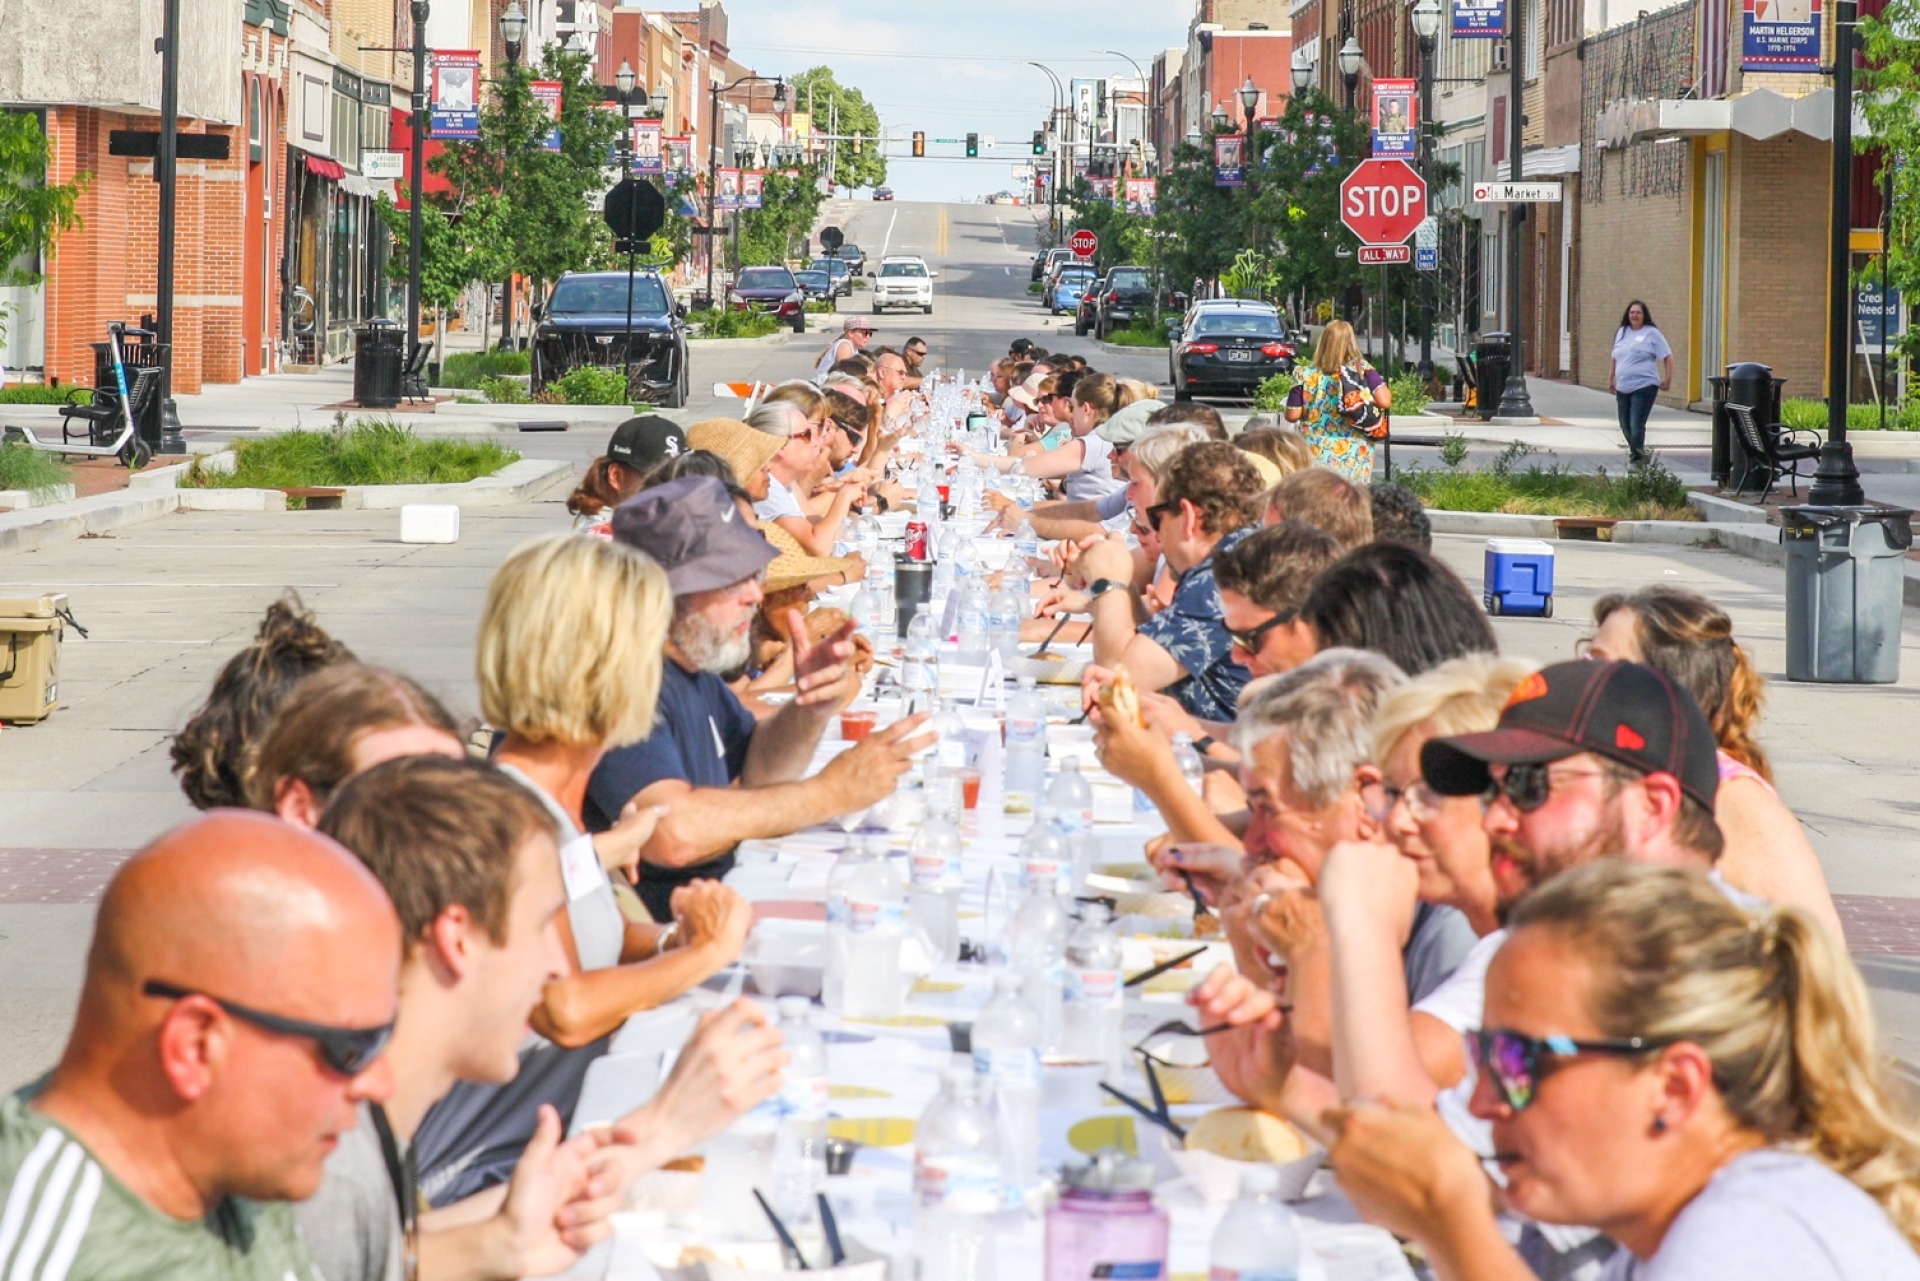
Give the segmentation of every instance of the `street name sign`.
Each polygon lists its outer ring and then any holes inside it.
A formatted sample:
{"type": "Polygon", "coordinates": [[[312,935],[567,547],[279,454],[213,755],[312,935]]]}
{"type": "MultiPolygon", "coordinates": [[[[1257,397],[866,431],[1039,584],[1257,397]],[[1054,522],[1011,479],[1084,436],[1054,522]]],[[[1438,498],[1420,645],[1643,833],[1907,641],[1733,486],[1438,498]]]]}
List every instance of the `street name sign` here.
{"type": "Polygon", "coordinates": [[[1473,198],[1476,203],[1560,203],[1563,199],[1563,185],[1557,182],[1501,182],[1477,182],[1473,188],[1473,198]]]}
{"type": "Polygon", "coordinates": [[[1406,244],[1371,244],[1361,246],[1358,251],[1358,263],[1363,266],[1377,266],[1405,264],[1411,261],[1411,250],[1406,244]]]}
{"type": "Polygon", "coordinates": [[[1341,183],[1341,222],[1367,247],[1403,244],[1427,216],[1427,186],[1419,174],[1402,159],[1376,159],[1363,160],[1341,183]]]}

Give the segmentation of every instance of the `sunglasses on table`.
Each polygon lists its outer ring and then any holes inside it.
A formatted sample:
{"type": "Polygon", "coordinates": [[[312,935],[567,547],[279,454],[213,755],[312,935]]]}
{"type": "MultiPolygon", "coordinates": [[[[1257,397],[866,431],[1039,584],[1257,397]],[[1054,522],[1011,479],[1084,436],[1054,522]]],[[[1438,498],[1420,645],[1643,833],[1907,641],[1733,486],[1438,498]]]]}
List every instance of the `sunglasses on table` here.
{"type": "MultiPolygon", "coordinates": [[[[1297,611],[1288,610],[1277,613],[1271,618],[1247,630],[1226,629],[1229,639],[1248,654],[1257,654],[1264,637],[1275,628],[1291,622],[1297,616],[1297,611]]],[[[1148,510],[1150,517],[1157,508],[1148,510]]]]}
{"type": "Polygon", "coordinates": [[[1505,777],[1492,779],[1483,795],[1483,800],[1490,805],[1503,796],[1520,812],[1529,813],[1541,807],[1550,799],[1554,778],[1567,779],[1590,776],[1610,777],[1607,770],[1562,770],[1558,776],[1553,774],[1549,763],[1509,764],[1505,777]]]}
{"type": "Polygon", "coordinates": [[[304,1038],[314,1042],[323,1061],[334,1071],[345,1077],[357,1077],[374,1063],[387,1046],[394,1029],[393,1023],[364,1028],[344,1028],[305,1021],[264,1012],[203,992],[156,980],[149,980],[141,987],[144,995],[175,1001],[198,995],[212,1002],[232,1017],[274,1034],[304,1038]]]}
{"type": "Polygon", "coordinates": [[[1480,1073],[1491,1080],[1512,1112],[1524,1111],[1535,1100],[1539,1084],[1554,1066],[1549,1060],[1565,1060],[1585,1055],[1621,1058],[1635,1058],[1650,1055],[1678,1042],[1673,1038],[1607,1038],[1584,1040],[1557,1035],[1535,1038],[1505,1029],[1482,1029],[1465,1033],[1467,1054],[1480,1073]]]}

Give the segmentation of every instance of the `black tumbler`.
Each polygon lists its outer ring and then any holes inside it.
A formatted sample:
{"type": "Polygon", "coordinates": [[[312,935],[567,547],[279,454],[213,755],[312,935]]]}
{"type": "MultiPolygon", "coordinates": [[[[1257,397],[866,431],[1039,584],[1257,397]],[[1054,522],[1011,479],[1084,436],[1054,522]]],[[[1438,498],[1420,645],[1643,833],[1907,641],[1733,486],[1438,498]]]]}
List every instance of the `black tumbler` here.
{"type": "Polygon", "coordinates": [[[897,608],[897,634],[904,640],[911,622],[916,613],[930,601],[933,566],[930,561],[915,561],[902,557],[895,560],[895,596],[897,608]]]}

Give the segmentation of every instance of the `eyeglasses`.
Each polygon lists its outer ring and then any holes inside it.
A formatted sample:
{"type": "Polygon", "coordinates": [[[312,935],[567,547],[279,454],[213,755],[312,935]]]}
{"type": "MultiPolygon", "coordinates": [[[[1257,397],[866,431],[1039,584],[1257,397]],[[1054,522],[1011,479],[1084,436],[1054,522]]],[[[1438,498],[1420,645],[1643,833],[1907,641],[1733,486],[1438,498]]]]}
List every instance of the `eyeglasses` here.
{"type": "Polygon", "coordinates": [[[1564,1059],[1587,1055],[1632,1058],[1649,1055],[1678,1042],[1676,1038],[1612,1038],[1581,1040],[1558,1035],[1536,1038],[1503,1029],[1482,1029],[1465,1033],[1467,1054],[1479,1071],[1493,1082],[1509,1108],[1516,1113],[1525,1110],[1534,1101],[1540,1083],[1552,1068],[1541,1061],[1548,1058],[1564,1059]]]}
{"type": "Polygon", "coordinates": [[[1564,780],[1582,777],[1615,777],[1610,771],[1600,769],[1579,771],[1564,770],[1556,776],[1551,771],[1550,764],[1540,763],[1509,764],[1504,778],[1493,777],[1483,795],[1484,803],[1491,805],[1503,796],[1520,812],[1529,813],[1541,808],[1550,798],[1553,781],[1556,777],[1564,780]]]}
{"type": "Polygon", "coordinates": [[[1406,788],[1396,788],[1382,781],[1373,784],[1385,799],[1385,804],[1371,815],[1376,822],[1384,822],[1396,806],[1404,800],[1411,818],[1417,822],[1427,821],[1437,816],[1442,798],[1422,780],[1416,780],[1406,788]]]}
{"type": "Polygon", "coordinates": [[[304,1021],[264,1012],[208,994],[157,980],[149,980],[142,987],[143,995],[176,1001],[198,995],[211,1001],[232,1017],[274,1034],[310,1039],[315,1043],[324,1062],[343,1077],[356,1077],[368,1069],[386,1048],[394,1029],[394,1022],[367,1028],[343,1028],[304,1021]]]}
{"type": "MultiPolygon", "coordinates": [[[[1265,636],[1275,628],[1291,622],[1298,615],[1296,610],[1286,610],[1277,613],[1272,617],[1250,629],[1244,630],[1226,629],[1229,639],[1248,654],[1257,654],[1265,636]]],[[[1150,519],[1158,508],[1148,509],[1150,519]]]]}

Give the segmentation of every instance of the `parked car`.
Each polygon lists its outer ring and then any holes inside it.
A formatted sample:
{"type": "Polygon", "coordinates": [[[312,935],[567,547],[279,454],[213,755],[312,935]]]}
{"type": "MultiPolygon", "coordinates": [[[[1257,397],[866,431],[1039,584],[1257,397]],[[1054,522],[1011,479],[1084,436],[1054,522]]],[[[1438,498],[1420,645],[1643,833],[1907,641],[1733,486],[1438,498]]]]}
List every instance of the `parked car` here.
{"type": "Polygon", "coordinates": [[[1197,395],[1251,395],[1261,380],[1292,369],[1297,349],[1290,337],[1286,321],[1272,305],[1246,300],[1207,300],[1196,304],[1171,328],[1170,379],[1176,401],[1186,401],[1197,395]]]}
{"type": "Polygon", "coordinates": [[[635,389],[667,409],[684,407],[689,393],[688,353],[683,308],[674,304],[671,290],[659,274],[648,271],[629,276],[624,272],[571,273],[556,281],[546,300],[537,306],[531,354],[531,387],[538,392],[570,370],[581,366],[632,367],[635,389]],[[631,352],[626,345],[631,332],[631,352]]]}
{"type": "Polygon", "coordinates": [[[888,308],[902,307],[917,308],[929,314],[933,311],[933,279],[937,273],[931,272],[922,258],[907,256],[891,256],[882,260],[879,272],[874,281],[872,310],[876,315],[888,308]]]}
{"type": "Polygon", "coordinates": [[[744,267],[729,290],[728,303],[734,309],[767,312],[791,326],[797,334],[805,331],[804,295],[792,271],[784,266],[744,267]]]}
{"type": "Polygon", "coordinates": [[[1097,279],[1097,275],[1091,267],[1068,265],[1057,271],[1048,284],[1043,299],[1050,313],[1056,315],[1077,309],[1081,296],[1097,279]]]}
{"type": "Polygon", "coordinates": [[[1151,310],[1154,302],[1154,292],[1148,268],[1136,266],[1119,266],[1111,269],[1099,283],[1093,332],[1097,338],[1104,339],[1116,330],[1130,325],[1135,315],[1151,310]]]}
{"type": "Polygon", "coordinates": [[[1092,330],[1097,320],[1097,307],[1102,281],[1097,279],[1088,283],[1075,309],[1075,322],[1074,331],[1077,336],[1084,336],[1092,330]]]}
{"type": "Polygon", "coordinates": [[[845,262],[855,275],[864,274],[866,268],[867,258],[863,248],[851,242],[844,242],[837,250],[830,251],[829,256],[836,257],[845,262]]]}
{"type": "Polygon", "coordinates": [[[821,256],[813,259],[809,265],[809,270],[826,270],[832,282],[833,292],[836,297],[851,296],[854,272],[844,260],[834,256],[821,256]]]}
{"type": "Polygon", "coordinates": [[[891,188],[886,185],[873,189],[872,200],[876,202],[891,202],[894,198],[894,194],[891,188]]]}
{"type": "Polygon", "coordinates": [[[800,288],[805,302],[825,301],[831,309],[837,310],[837,294],[832,275],[827,270],[810,268],[794,271],[794,277],[800,288]]]}
{"type": "Polygon", "coordinates": [[[1045,279],[1061,261],[1071,261],[1076,257],[1070,249],[1061,246],[1040,251],[1035,257],[1032,264],[1032,280],[1039,281],[1045,279]]]}

